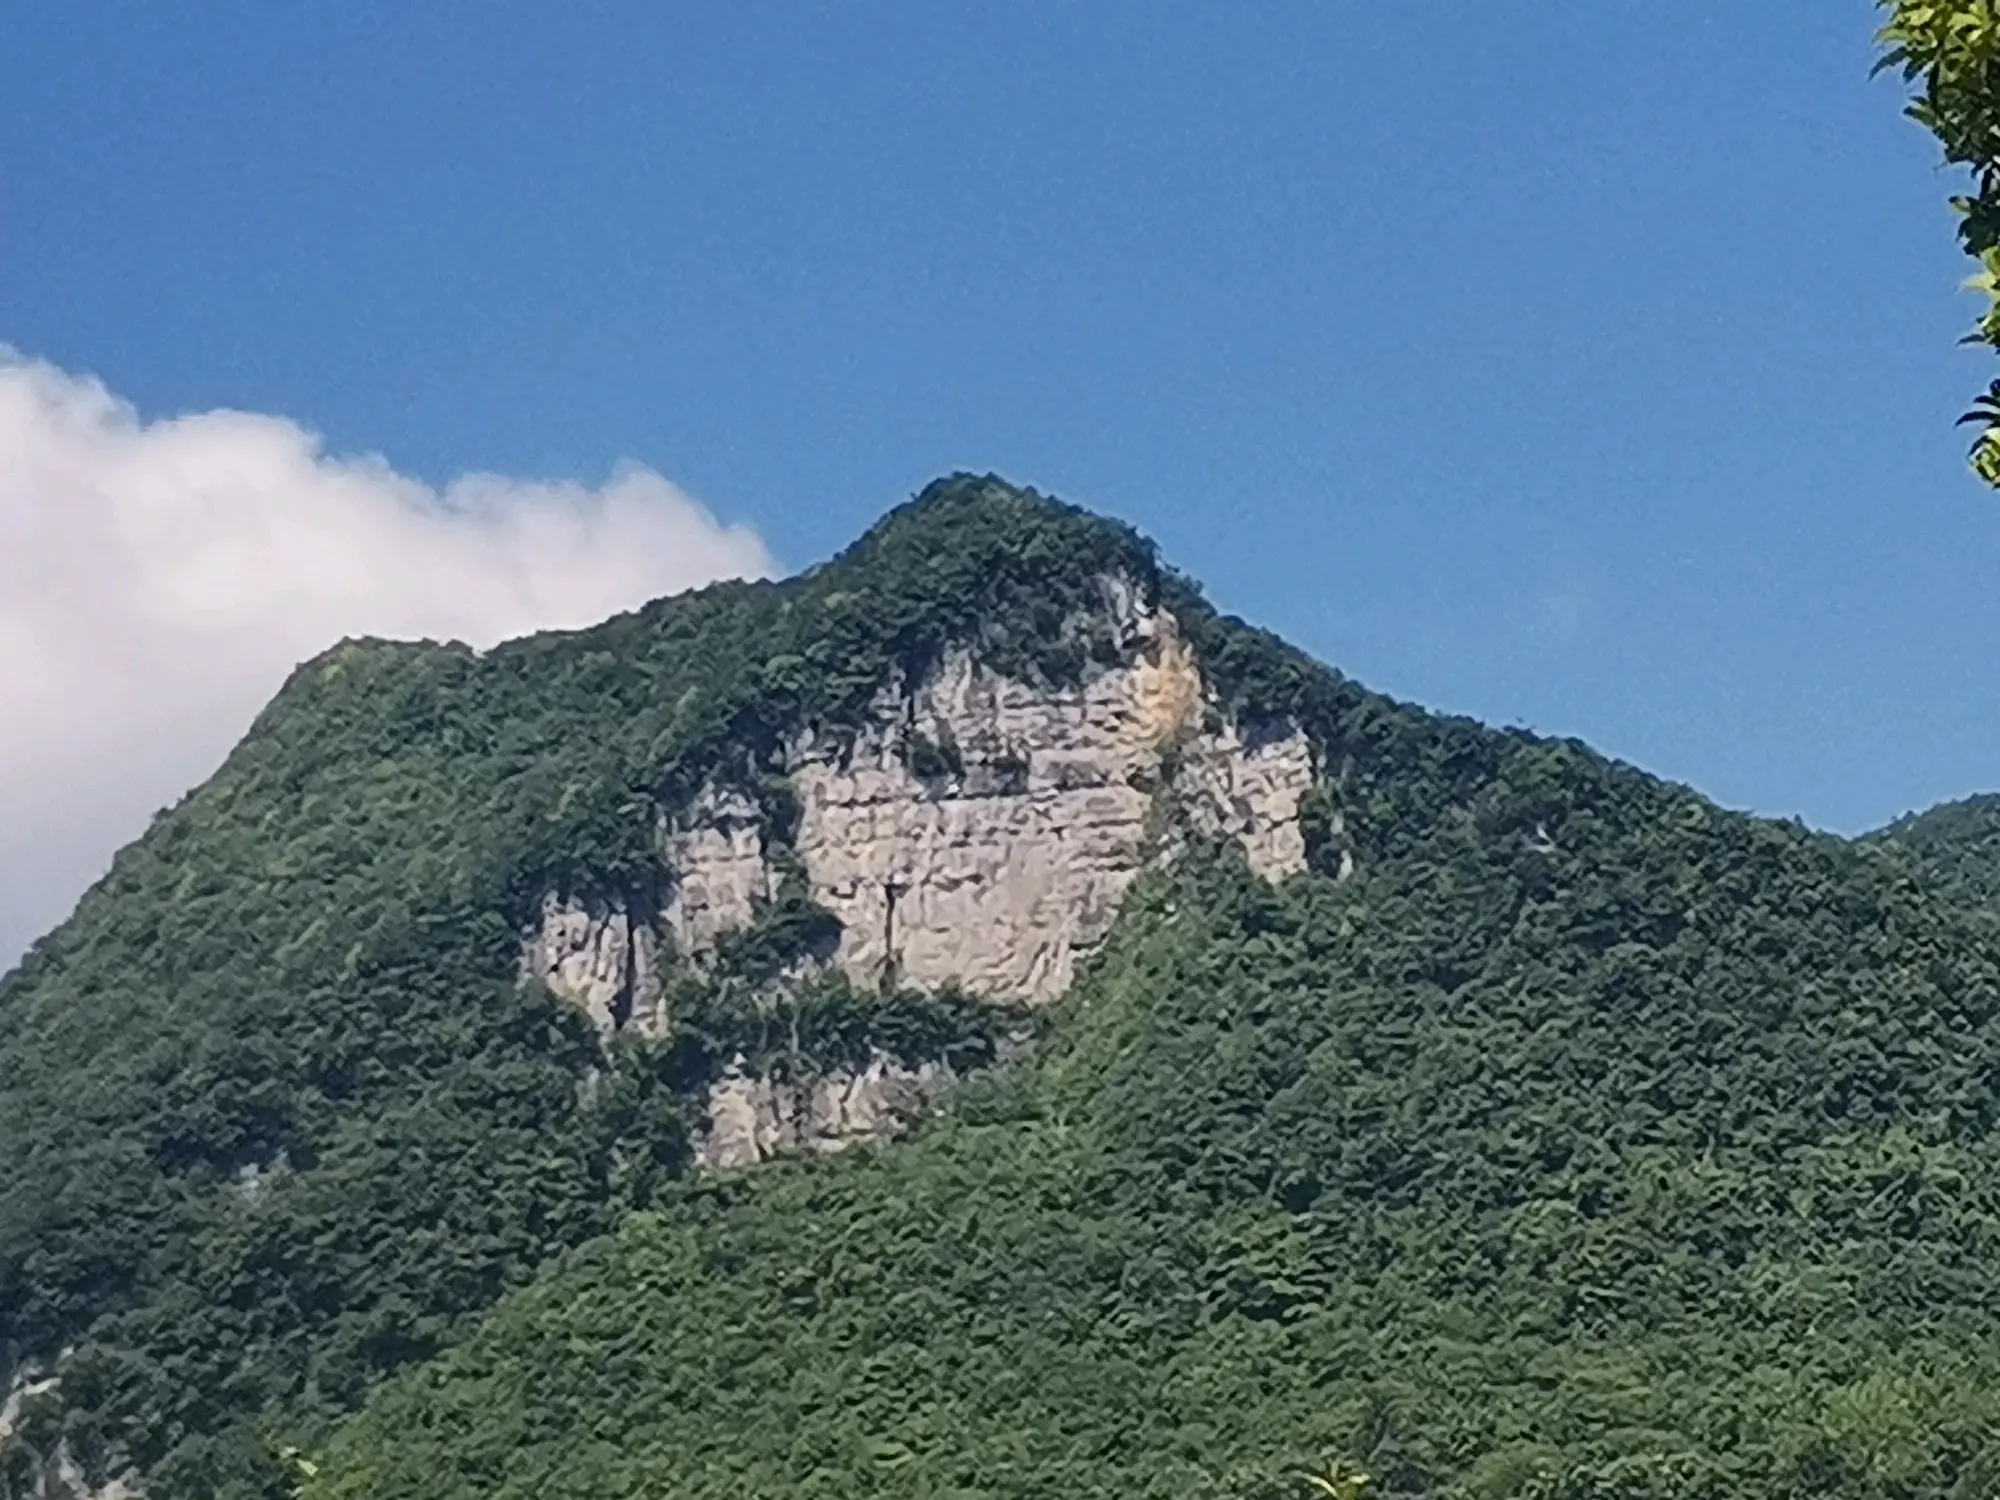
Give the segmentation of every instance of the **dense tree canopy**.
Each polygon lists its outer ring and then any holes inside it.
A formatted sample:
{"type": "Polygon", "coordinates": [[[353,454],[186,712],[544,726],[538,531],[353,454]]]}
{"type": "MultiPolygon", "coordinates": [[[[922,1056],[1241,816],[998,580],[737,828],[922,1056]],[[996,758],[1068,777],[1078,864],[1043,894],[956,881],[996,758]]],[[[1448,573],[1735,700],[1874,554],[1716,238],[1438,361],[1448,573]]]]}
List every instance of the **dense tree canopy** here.
{"type": "Polygon", "coordinates": [[[1593,1497],[1977,1496],[2000,1474],[2000,929],[1948,908],[1897,857],[1737,816],[1572,747],[1426,734],[1395,746],[1412,778],[1459,772],[1462,802],[1366,848],[1350,881],[1310,873],[1271,889],[1223,850],[1185,860],[1144,887],[1060,1016],[1049,1052],[970,1086],[920,1139],[870,1157],[682,1188],[508,1299],[459,1347],[384,1388],[328,1446],[314,1500],[684,1496],[1277,1497],[1311,1493],[1300,1476],[1333,1460],[1361,1467],[1389,1495],[1593,1497]]]}
{"type": "Polygon", "coordinates": [[[2000,912],[2000,794],[1986,793],[1943,804],[1923,812],[1902,817],[1870,837],[1871,842],[1899,853],[1944,890],[1969,903],[2000,912]]]}

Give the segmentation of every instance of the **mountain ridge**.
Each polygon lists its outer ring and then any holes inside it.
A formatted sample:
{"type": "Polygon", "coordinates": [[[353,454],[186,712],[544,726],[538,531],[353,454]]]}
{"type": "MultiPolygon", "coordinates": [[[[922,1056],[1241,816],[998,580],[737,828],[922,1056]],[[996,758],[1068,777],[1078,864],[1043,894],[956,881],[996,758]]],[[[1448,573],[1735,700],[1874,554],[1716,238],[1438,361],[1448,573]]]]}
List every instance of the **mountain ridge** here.
{"type": "Polygon", "coordinates": [[[1891,849],[1910,859],[1941,887],[1966,903],[2000,911],[2000,793],[1985,793],[1949,801],[1923,811],[1907,814],[1865,837],[1868,842],[1891,849]]]}
{"type": "MultiPolygon", "coordinates": [[[[1990,920],[1888,852],[1734,814],[1578,745],[1429,714],[1375,694],[1210,606],[1132,530],[985,476],[933,484],[837,557],[787,581],[720,585],[579,630],[494,648],[345,642],[296,672],[215,778],[167,814],[0,987],[0,1106],[26,1125],[0,1156],[0,1368],[61,1383],[0,1446],[0,1480],[71,1466],[100,1483],[134,1462],[159,1496],[277,1496],[292,1487],[280,1448],[322,1451],[324,1494],[574,1493],[1283,1494],[1289,1471],[1337,1452],[1410,1494],[1822,1492],[1947,1493],[1993,1454],[1982,1187],[1936,1203],[1943,1181],[1984,1182],[2000,1044],[1990,920]],[[1072,995],[967,992],[951,953],[862,942],[911,850],[942,874],[991,876],[1074,827],[1090,801],[1118,806],[1115,880],[1049,890],[1082,976],[1072,995]],[[1966,1371],[1952,1430],[1915,1426],[1905,1470],[1826,1430],[1829,1407],[1933,1363],[1966,1371]],[[1588,1368],[1610,1338],[1650,1371],[1689,1371],[1700,1400],[1621,1398],[1643,1464],[1623,1469],[1597,1397],[1532,1402],[1525,1367],[1588,1368]],[[722,1096],[744,1104],[750,1149],[854,1146],[837,1162],[697,1173],[722,1096]],[[659,922],[644,1006],[634,934],[688,894],[693,835],[706,836],[731,923],[659,922]],[[947,868],[996,808],[1069,808],[1002,858],[947,868]],[[865,1095],[897,1070],[963,1080],[907,1146],[882,1146],[918,1112],[865,1095]],[[723,1404],[644,1372],[684,1365],[793,1390],[773,1407],[723,1404]],[[1296,743],[1305,775],[1259,805],[1210,773],[1296,743]],[[1859,1184],[1902,1170],[1917,1184],[1911,1244],[1892,1252],[1859,1184]],[[1817,1326],[1835,1352],[1759,1396],[1729,1359],[1773,1360],[1817,1326]],[[1200,690],[1153,729],[1142,705],[1180,641],[1200,690]],[[911,1241],[904,1192],[1003,1293],[911,1241]],[[625,1406],[577,1378],[644,1335],[625,1406]],[[679,1333],[595,1276],[672,1290],[679,1333]],[[844,897],[839,858],[872,840],[892,852],[844,897]],[[975,1359],[990,1313],[994,1357],[1023,1379],[997,1394],[975,1359]],[[535,968],[554,911],[585,936],[535,968]],[[657,1424],[677,1406],[707,1415],[692,1447],[657,1424]],[[1123,726],[1117,755],[1078,752],[1091,725],[1123,726]],[[1286,828],[1284,860],[1253,870],[1263,828],[1286,828]],[[919,1433],[891,1419],[930,1400],[940,1415],[919,1433]],[[1045,1283],[1054,1324],[1016,1305],[1045,1283]],[[1461,1376],[1494,1411],[1449,1396],[1461,1376]],[[843,1425],[843,1391],[873,1414],[843,1425]]],[[[981,906],[941,906],[937,934],[976,932],[981,906]]]]}

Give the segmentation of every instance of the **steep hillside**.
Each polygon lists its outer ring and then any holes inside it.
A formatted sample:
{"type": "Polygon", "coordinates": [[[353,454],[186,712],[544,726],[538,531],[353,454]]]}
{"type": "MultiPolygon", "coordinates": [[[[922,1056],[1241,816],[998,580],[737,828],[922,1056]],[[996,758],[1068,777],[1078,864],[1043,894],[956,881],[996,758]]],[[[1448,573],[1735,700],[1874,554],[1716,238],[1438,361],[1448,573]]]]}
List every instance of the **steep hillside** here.
{"type": "Polygon", "coordinates": [[[313,1454],[312,1496],[1287,1495],[1306,1465],[1361,1463],[1395,1494],[1972,1496],[2000,1475],[1994,1125],[2000,1042],[1993,922],[1893,853],[1736,816],[1588,751],[1394,705],[1208,607],[1128,530],[987,479],[938,483],[830,564],[785,584],[728,586],[492,652],[354,642],[301,669],[215,780],[162,819],[0,994],[0,1264],[1,1484],[39,1495],[137,1470],[154,1496],[281,1496],[300,1478],[283,1449],[313,1454]]]}
{"type": "Polygon", "coordinates": [[[1272,888],[1230,850],[1194,851],[1146,880],[1060,1015],[1049,1052],[966,1087],[921,1138],[867,1159],[702,1184],[638,1216],[503,1303],[461,1347],[384,1389],[331,1445],[311,1496],[403,1500],[488,1496],[1270,1496],[1318,1494],[1299,1476],[1358,1463],[1386,1493],[1488,1496],[1980,1496],[2000,1480],[2000,973],[1992,950],[1894,862],[1838,840],[1740,817],[1572,746],[1530,743],[1429,720],[1371,739],[1365,708],[1343,725],[1350,788],[1376,756],[1451,798],[1363,822],[1350,880],[1309,873],[1272,888]]]}
{"type": "Polygon", "coordinates": [[[1939,805],[1923,812],[1906,815],[1869,837],[1871,842],[1900,852],[1942,888],[1972,904],[2000,913],[2000,794],[1983,794],[1939,805]]]}

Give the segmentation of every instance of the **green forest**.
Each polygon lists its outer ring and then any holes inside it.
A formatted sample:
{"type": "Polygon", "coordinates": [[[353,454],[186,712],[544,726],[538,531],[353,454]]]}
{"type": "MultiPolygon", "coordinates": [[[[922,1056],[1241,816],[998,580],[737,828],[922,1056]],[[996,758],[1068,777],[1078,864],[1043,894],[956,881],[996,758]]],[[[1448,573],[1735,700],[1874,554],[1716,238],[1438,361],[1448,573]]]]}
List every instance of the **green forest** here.
{"type": "Polygon", "coordinates": [[[2000,838],[1987,804],[1961,804],[1854,842],[1733,813],[1579,745],[1430,714],[1379,696],[1211,607],[1132,530],[987,477],[932,485],[833,561],[782,584],[728,584],[492,651],[351,641],[301,668],[216,777],[161,818],[0,988],[0,1370],[60,1371],[0,1448],[0,1495],[26,1494],[59,1446],[99,1477],[134,1462],[162,1500],[603,1496],[1705,1496],[1977,1497],[2000,1485],[2000,838]],[[1098,621],[1107,574],[1177,615],[1226,719],[1304,729],[1324,771],[1307,807],[1309,870],[1271,886],[1231,846],[1195,841],[1144,878],[1070,995],[1034,1020],[1030,1054],[998,1061],[1023,1017],[954,992],[872,991],[834,977],[772,988],[831,920],[793,880],[711,968],[678,975],[666,1039],[604,1046],[583,1016],[518,977],[520,937],[545,893],[658,905],[661,817],[716,780],[756,798],[780,841],[795,815],[776,758],[792,736],[855,734],[884,685],[917,679],[955,646],[1021,681],[1074,685],[1125,649],[1098,621]],[[691,1169],[706,1084],[778,1036],[820,1058],[949,1058],[969,1079],[905,1142],[727,1175],[691,1169]]]}

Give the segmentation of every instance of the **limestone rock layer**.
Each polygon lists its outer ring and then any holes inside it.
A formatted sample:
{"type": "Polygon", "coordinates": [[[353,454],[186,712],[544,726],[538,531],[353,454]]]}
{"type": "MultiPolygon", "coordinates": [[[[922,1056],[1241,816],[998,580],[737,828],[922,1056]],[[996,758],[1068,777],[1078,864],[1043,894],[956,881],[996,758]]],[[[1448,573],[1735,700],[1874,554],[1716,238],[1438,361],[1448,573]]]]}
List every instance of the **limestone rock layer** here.
{"type": "Polygon", "coordinates": [[[910,1064],[877,1050],[860,1069],[835,1069],[790,1079],[746,1071],[740,1060],[709,1088],[708,1128],[698,1145],[698,1159],[709,1168],[753,1166],[782,1155],[827,1154],[862,1142],[887,1140],[909,1126],[955,1078],[949,1066],[936,1060],[910,1064]]]}
{"type": "MultiPolygon", "coordinates": [[[[1062,994],[1086,953],[1104,937],[1132,880],[1185,829],[1237,840],[1256,871],[1276,880],[1305,867],[1301,806],[1316,777],[1313,747],[1295,725],[1233,725],[1216,712],[1198,664],[1170,612],[1139,607],[1128,587],[1107,579],[1107,614],[1121,644],[1119,664],[1097,668],[1072,688],[1038,686],[995,673],[968,650],[951,654],[920,681],[885,688],[858,734],[797,736],[783,762],[800,814],[787,857],[841,928],[832,963],[860,985],[958,986],[975,995],[1038,1004],[1062,994]]],[[[661,951],[698,965],[723,934],[749,924],[779,889],[778,832],[742,792],[712,786],[668,819],[659,836],[673,884],[657,914],[551,894],[524,951],[523,972],[587,1011],[604,1031],[662,1032],[661,951]]],[[[777,1091],[767,1080],[725,1079],[712,1098],[711,1159],[746,1162],[778,1149],[878,1133],[886,1073],[872,1065],[867,1079],[822,1080],[830,1089],[860,1089],[852,1101],[777,1091]]]]}
{"type": "MultiPolygon", "coordinates": [[[[1258,873],[1277,879],[1304,867],[1300,805],[1315,776],[1311,746],[1294,727],[1253,738],[1210,713],[1199,669],[1169,614],[1143,611],[1129,621],[1131,659],[1066,690],[1038,687],[996,674],[961,651],[912,688],[884,691],[869,724],[851,741],[802,737],[787,749],[788,773],[803,815],[793,843],[815,899],[842,922],[836,965],[862,985],[897,981],[931,988],[952,981],[972,992],[1043,1003],[1067,988],[1079,957],[1105,934],[1125,890],[1158,849],[1172,810],[1203,831],[1238,839],[1258,873]]],[[[675,884],[655,923],[682,956],[698,956],[727,931],[748,924],[777,887],[769,831],[757,807],[739,793],[709,788],[661,832],[675,884]]],[[[656,951],[645,921],[552,895],[525,957],[525,969],[608,1027],[656,1024],[656,951]]]]}

